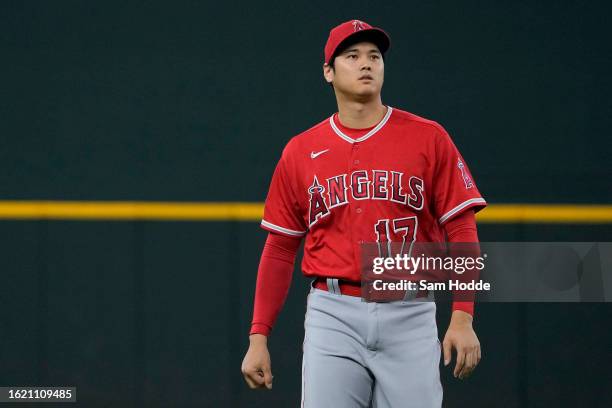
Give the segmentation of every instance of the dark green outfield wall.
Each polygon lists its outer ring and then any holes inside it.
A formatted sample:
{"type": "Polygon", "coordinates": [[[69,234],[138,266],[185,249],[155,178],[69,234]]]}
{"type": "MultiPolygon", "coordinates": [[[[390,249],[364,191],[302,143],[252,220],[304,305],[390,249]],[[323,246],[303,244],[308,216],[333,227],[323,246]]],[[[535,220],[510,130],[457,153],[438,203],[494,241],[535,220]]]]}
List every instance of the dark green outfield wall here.
{"type": "MultiPolygon", "coordinates": [[[[292,291],[270,341],[275,381],[272,393],[250,391],[243,385],[239,369],[247,341],[256,267],[265,236],[254,223],[78,222],[12,222],[0,222],[0,239],[3,244],[3,273],[0,310],[0,384],[77,385],[82,407],[187,407],[297,407],[300,396],[301,349],[305,299],[308,283],[296,272],[292,291]]],[[[532,407],[608,407],[611,400],[609,348],[612,340],[610,304],[489,304],[477,304],[476,328],[483,346],[484,359],[473,378],[463,384],[452,378],[447,370],[442,370],[448,407],[477,406],[532,407]]],[[[610,227],[486,226],[479,228],[482,240],[505,239],[526,235],[535,240],[609,240],[610,227]]],[[[439,303],[438,316],[441,337],[448,323],[450,305],[439,303]]]]}
{"type": "Polygon", "coordinates": [[[386,29],[394,41],[386,63],[385,102],[443,123],[465,155],[484,194],[491,202],[612,202],[609,124],[612,111],[607,2],[493,2],[377,3],[365,1],[256,4],[245,2],[223,5],[218,2],[68,2],[13,2],[0,5],[2,96],[0,134],[2,138],[0,192],[3,198],[44,199],[233,200],[262,201],[272,169],[286,140],[333,113],[336,103],[321,74],[323,46],[330,26],[358,15],[386,29]]]}
{"type": "MultiPolygon", "coordinates": [[[[287,3],[150,2],[0,2],[0,163],[0,199],[207,201],[263,201],[271,174],[285,141],[335,111],[334,97],[321,78],[322,48],[331,25],[357,17],[386,28],[394,42],[386,61],[385,103],[440,121],[447,128],[466,158],[483,194],[491,203],[612,203],[610,137],[612,55],[608,39],[608,2],[426,2],[419,3],[329,2],[287,3]]],[[[275,384],[273,393],[248,392],[238,370],[246,347],[257,261],[266,235],[253,223],[4,221],[0,222],[2,277],[0,293],[0,385],[76,385],[81,407],[286,407],[298,405],[304,305],[307,283],[297,272],[291,294],[271,339],[275,384]]],[[[484,349],[484,360],[473,378],[460,384],[443,371],[446,406],[501,407],[606,407],[612,405],[610,358],[612,308],[607,304],[558,305],[479,304],[475,325],[484,349]]],[[[612,226],[482,225],[479,230],[482,241],[612,241],[612,226]]],[[[439,306],[440,335],[448,322],[448,304],[439,306]]]]}

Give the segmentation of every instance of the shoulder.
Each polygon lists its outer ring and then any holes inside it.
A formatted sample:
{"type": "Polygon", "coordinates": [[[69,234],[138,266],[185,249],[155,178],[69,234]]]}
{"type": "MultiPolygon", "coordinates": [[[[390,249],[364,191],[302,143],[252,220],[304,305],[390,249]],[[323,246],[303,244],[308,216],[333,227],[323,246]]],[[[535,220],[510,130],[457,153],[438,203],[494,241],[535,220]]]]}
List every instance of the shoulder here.
{"type": "Polygon", "coordinates": [[[432,134],[433,137],[448,136],[447,132],[441,124],[433,120],[422,117],[413,113],[396,108],[393,108],[393,113],[390,119],[394,125],[401,126],[408,126],[423,133],[432,134]]]}
{"type": "Polygon", "coordinates": [[[328,133],[330,128],[329,117],[327,117],[310,128],[292,137],[287,143],[283,151],[283,156],[289,156],[309,151],[313,143],[321,137],[328,133]]]}

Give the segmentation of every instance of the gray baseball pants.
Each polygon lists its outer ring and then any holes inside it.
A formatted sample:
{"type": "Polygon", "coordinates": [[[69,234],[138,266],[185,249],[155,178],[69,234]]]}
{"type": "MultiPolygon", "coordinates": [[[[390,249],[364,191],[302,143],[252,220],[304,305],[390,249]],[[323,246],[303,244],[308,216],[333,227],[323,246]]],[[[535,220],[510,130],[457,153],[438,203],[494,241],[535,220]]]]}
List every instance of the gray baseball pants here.
{"type": "Polygon", "coordinates": [[[302,380],[302,408],[437,408],[441,406],[443,393],[439,373],[441,350],[435,319],[436,306],[434,302],[421,299],[383,303],[366,302],[358,297],[336,294],[312,287],[308,296],[303,351],[302,380]]]}

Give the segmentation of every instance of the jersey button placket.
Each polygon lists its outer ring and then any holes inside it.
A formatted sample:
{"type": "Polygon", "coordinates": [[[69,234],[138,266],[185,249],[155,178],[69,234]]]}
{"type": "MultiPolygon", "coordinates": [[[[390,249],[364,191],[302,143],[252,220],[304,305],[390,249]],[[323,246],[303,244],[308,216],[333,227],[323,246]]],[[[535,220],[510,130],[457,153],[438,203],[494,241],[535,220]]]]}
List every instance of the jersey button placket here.
{"type": "MultiPolygon", "coordinates": [[[[348,164],[349,170],[349,177],[356,170],[358,170],[357,166],[358,166],[360,162],[358,158],[356,157],[359,152],[359,143],[353,143],[353,146],[351,150],[351,159],[348,164]]],[[[359,207],[355,207],[355,214],[360,214],[364,211],[359,207]]],[[[365,242],[361,239],[357,240],[357,245],[361,246],[365,242]]],[[[354,222],[351,222],[351,230],[358,223],[354,222]]],[[[361,260],[356,258],[357,265],[360,265],[361,260]]],[[[354,231],[350,231],[354,237],[355,236],[354,231]]]]}
{"type": "Polygon", "coordinates": [[[361,163],[360,162],[358,155],[359,151],[359,143],[353,143],[352,148],[351,154],[351,158],[349,162],[349,169],[351,172],[357,170],[357,166],[361,163]]]}

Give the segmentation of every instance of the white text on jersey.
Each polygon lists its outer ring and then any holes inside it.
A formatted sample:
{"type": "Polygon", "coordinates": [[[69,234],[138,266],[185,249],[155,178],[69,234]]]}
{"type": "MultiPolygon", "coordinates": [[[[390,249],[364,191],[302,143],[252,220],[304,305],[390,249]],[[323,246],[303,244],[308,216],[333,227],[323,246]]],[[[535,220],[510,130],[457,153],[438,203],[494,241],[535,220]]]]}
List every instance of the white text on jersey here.
{"type": "Polygon", "coordinates": [[[422,210],[424,205],[424,181],[419,177],[411,176],[406,184],[401,181],[404,176],[402,172],[382,170],[357,170],[349,174],[342,174],[327,178],[322,185],[315,174],[313,182],[308,188],[309,200],[309,226],[315,224],[319,219],[329,215],[331,209],[345,205],[351,200],[385,200],[409,207],[418,211],[422,210]],[[350,188],[351,192],[347,193],[350,188]]]}

